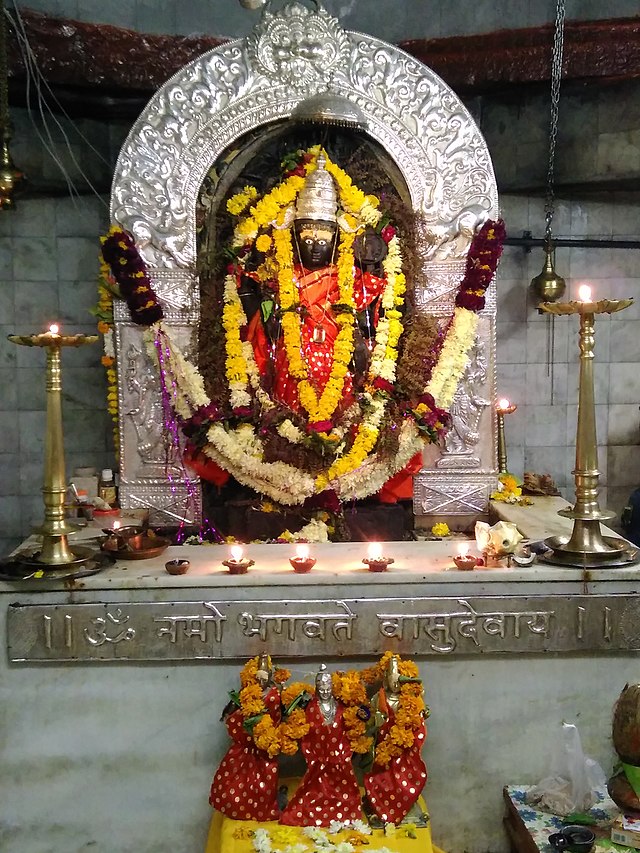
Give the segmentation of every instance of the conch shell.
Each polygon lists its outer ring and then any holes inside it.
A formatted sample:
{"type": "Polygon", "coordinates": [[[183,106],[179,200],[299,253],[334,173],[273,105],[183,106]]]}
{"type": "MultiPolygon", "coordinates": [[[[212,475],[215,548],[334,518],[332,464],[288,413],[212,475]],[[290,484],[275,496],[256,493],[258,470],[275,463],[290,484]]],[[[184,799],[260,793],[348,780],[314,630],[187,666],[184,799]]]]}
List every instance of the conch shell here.
{"type": "Polygon", "coordinates": [[[518,530],[515,524],[511,522],[500,521],[491,526],[485,522],[477,521],[475,527],[475,538],[479,550],[495,556],[501,556],[513,553],[517,545],[524,537],[518,530]]]}

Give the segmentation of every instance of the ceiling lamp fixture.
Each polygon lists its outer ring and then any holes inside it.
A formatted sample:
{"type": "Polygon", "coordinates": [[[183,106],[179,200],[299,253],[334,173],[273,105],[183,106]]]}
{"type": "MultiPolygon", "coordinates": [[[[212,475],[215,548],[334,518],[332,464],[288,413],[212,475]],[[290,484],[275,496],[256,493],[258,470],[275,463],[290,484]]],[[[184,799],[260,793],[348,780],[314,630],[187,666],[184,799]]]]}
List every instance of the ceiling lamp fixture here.
{"type": "Polygon", "coordinates": [[[15,206],[13,196],[17,185],[24,179],[24,173],[17,169],[12,160],[9,148],[9,143],[11,136],[11,126],[8,101],[8,72],[6,20],[4,0],[0,0],[0,209],[11,209],[15,206]]]}

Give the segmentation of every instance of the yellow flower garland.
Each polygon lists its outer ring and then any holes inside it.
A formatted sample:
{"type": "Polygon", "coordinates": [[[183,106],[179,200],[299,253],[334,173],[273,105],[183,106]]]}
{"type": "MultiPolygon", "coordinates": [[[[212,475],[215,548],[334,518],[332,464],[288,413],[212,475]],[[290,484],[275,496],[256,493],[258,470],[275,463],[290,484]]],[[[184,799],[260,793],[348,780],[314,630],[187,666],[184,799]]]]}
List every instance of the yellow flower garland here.
{"type": "MultiPolygon", "coordinates": [[[[335,340],[331,373],[319,398],[309,380],[303,356],[300,319],[297,310],[299,302],[293,271],[293,250],[290,229],[283,224],[284,210],[292,204],[305,179],[299,176],[291,176],[255,204],[236,228],[236,244],[255,238],[259,230],[279,219],[283,225],[274,229],[273,234],[284,342],[290,373],[297,381],[299,398],[312,423],[330,421],[342,397],[345,380],[353,353],[355,317],[351,311],[343,311],[335,319],[340,328],[335,340]]],[[[390,242],[383,266],[387,282],[381,301],[386,314],[378,323],[368,381],[373,382],[378,375],[390,382],[394,382],[399,340],[402,333],[401,310],[406,282],[401,270],[401,257],[398,240],[395,236],[390,242]]],[[[381,413],[374,409],[372,415],[366,416],[358,427],[350,451],[337,460],[326,473],[316,477],[316,490],[321,491],[333,480],[359,467],[375,447],[378,438],[381,413]]],[[[326,168],[336,182],[348,226],[353,229],[369,224],[374,225],[379,221],[378,199],[374,196],[366,196],[327,155],[326,168]]],[[[355,309],[353,247],[356,231],[346,231],[341,227],[337,265],[339,303],[350,309],[355,309]]],[[[241,373],[243,365],[233,357],[238,344],[235,330],[230,328],[231,346],[227,351],[227,363],[241,373]]],[[[315,146],[313,160],[306,165],[307,173],[317,168],[317,157],[321,149],[315,146]]],[[[236,381],[241,380],[235,371],[236,381]]]]}
{"type": "Polygon", "coordinates": [[[468,353],[475,339],[478,322],[478,315],[467,309],[456,306],[453,319],[442,347],[439,359],[433,370],[431,378],[427,385],[426,392],[432,395],[437,405],[441,408],[448,410],[453,400],[460,380],[467,365],[468,353]]]}
{"type": "Polygon", "coordinates": [[[100,252],[100,277],[98,285],[98,303],[94,311],[98,321],[98,332],[103,335],[104,354],[101,358],[101,363],[106,368],[107,388],[107,410],[113,423],[113,437],[115,450],[117,456],[119,451],[119,418],[117,376],[113,339],[114,335],[113,324],[113,304],[115,283],[108,265],[100,252]]]}

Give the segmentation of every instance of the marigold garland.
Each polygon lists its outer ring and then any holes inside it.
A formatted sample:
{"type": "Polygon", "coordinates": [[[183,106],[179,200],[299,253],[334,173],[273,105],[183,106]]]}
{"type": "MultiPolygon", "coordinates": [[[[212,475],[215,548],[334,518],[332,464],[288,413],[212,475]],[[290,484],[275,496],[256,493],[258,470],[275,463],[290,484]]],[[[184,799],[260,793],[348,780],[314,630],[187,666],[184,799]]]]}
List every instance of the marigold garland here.
{"type": "MultiPolygon", "coordinates": [[[[296,682],[284,687],[281,694],[282,720],[276,725],[266,707],[261,687],[256,678],[260,663],[260,657],[256,656],[245,663],[240,675],[239,708],[256,747],[264,751],[272,758],[281,753],[291,755],[297,752],[299,740],[310,730],[303,708],[296,707],[302,697],[313,695],[313,686],[303,682],[296,682]]],[[[290,672],[285,669],[276,669],[271,676],[275,684],[282,684],[290,678],[290,672]]],[[[267,667],[272,670],[271,657],[267,658],[267,667]]]]}
{"type": "Polygon", "coordinates": [[[344,672],[337,672],[332,674],[332,683],[333,695],[346,706],[343,711],[343,719],[347,736],[353,752],[362,754],[368,752],[372,745],[373,739],[366,735],[366,723],[371,716],[370,704],[367,697],[365,685],[359,673],[355,669],[344,672]]]}
{"type": "MultiPolygon", "coordinates": [[[[423,688],[419,678],[419,669],[413,661],[404,660],[397,655],[398,663],[398,670],[400,677],[399,703],[394,722],[384,738],[375,742],[374,763],[381,766],[387,766],[393,758],[398,756],[414,745],[416,733],[419,731],[428,712],[423,699],[423,688]]],[[[394,653],[388,650],[375,665],[365,670],[360,674],[364,683],[371,684],[383,681],[384,675],[394,653]]]]}

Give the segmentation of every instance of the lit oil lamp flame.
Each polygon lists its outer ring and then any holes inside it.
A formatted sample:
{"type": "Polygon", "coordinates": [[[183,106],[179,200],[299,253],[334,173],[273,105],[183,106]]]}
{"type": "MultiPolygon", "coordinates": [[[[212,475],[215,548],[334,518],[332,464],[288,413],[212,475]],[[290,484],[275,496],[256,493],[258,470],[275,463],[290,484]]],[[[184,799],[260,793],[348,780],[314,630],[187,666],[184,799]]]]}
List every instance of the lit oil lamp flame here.
{"type": "Polygon", "coordinates": [[[230,558],[221,562],[228,568],[230,573],[235,575],[240,574],[245,574],[249,568],[255,564],[254,560],[249,559],[244,556],[242,545],[233,545],[230,549],[230,558]]]}
{"type": "Polygon", "coordinates": [[[462,542],[457,547],[457,554],[453,556],[454,563],[459,570],[471,570],[475,568],[477,563],[477,558],[474,556],[469,554],[469,549],[470,545],[466,542],[462,542]]]}
{"type": "Polygon", "coordinates": [[[591,289],[589,285],[584,284],[579,287],[578,292],[579,300],[583,302],[590,302],[592,298],[591,289]]]}
{"type": "Polygon", "coordinates": [[[113,524],[113,528],[114,530],[118,530],[120,528],[121,524],[122,523],[116,520],[113,524]]]}
{"type": "Polygon", "coordinates": [[[511,404],[510,405],[510,401],[506,398],[503,398],[498,401],[498,408],[501,410],[505,410],[509,408],[511,404]]]}
{"type": "Polygon", "coordinates": [[[296,546],[296,557],[301,560],[308,560],[310,553],[309,546],[305,544],[300,544],[296,546]]]}
{"type": "Polygon", "coordinates": [[[51,324],[49,328],[49,332],[53,335],[57,335],[59,332],[59,325],[54,323],[55,324],[51,324]]]}
{"type": "Polygon", "coordinates": [[[377,542],[371,542],[368,547],[368,559],[373,561],[382,560],[382,547],[381,543],[377,542]]]}

